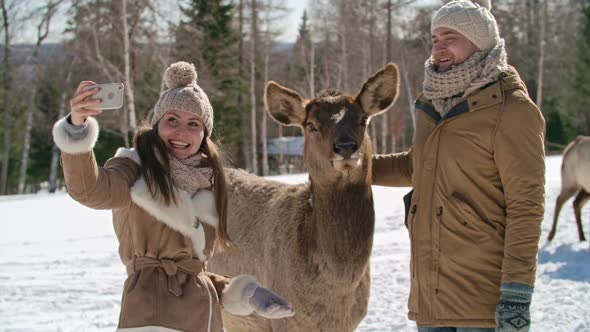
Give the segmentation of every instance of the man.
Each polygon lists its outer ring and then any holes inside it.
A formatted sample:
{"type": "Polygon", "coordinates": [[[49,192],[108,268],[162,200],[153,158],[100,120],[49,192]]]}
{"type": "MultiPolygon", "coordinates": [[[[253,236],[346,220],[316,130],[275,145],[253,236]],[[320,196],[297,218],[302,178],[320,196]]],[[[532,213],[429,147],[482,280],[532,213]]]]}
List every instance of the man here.
{"type": "Polygon", "coordinates": [[[449,2],[437,11],[432,18],[432,54],[425,64],[425,78],[422,94],[415,103],[416,130],[412,149],[404,153],[376,156],[373,163],[374,185],[413,186],[413,191],[403,199],[406,204],[406,223],[411,237],[411,286],[409,298],[409,318],[416,321],[419,332],[466,331],[528,331],[530,326],[529,309],[534,285],[541,223],[544,213],[544,118],[529,96],[516,70],[507,64],[504,40],[500,38],[489,1],[481,4],[463,0],[449,2]]]}

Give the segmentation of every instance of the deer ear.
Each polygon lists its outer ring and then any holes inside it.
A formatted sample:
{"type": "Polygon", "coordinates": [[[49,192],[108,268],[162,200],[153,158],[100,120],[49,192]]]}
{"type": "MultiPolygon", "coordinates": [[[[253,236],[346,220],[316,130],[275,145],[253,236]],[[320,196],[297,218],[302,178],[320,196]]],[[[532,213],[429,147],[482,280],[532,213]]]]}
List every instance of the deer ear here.
{"type": "Polygon", "coordinates": [[[270,81],[266,84],[264,100],[266,110],[274,120],[284,125],[296,125],[300,126],[306,118],[304,100],[296,91],[286,88],[273,81],[270,81]]]}
{"type": "Polygon", "coordinates": [[[369,116],[373,116],[381,113],[388,109],[394,103],[398,96],[399,92],[399,71],[397,65],[390,63],[367,80],[356,98],[365,113],[369,116]]]}

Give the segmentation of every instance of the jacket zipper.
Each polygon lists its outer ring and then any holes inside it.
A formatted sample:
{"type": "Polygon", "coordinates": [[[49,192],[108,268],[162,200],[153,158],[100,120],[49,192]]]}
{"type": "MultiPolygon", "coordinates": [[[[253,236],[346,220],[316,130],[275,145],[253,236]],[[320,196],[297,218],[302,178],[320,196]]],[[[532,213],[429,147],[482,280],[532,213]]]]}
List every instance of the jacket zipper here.
{"type": "Polygon", "coordinates": [[[439,270],[440,248],[440,232],[442,221],[442,215],[444,210],[442,206],[439,206],[437,210],[437,221],[438,223],[437,228],[438,228],[437,232],[436,245],[434,249],[436,250],[435,255],[433,255],[436,259],[434,267],[435,279],[435,294],[438,294],[439,274],[439,270]]]}

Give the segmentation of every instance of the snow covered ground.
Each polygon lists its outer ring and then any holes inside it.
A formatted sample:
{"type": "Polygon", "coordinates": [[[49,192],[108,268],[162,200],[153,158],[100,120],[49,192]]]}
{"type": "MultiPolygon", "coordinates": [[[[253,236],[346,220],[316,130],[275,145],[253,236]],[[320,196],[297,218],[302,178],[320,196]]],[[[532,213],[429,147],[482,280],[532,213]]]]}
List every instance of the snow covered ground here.
{"type": "MultiPolygon", "coordinates": [[[[97,211],[86,208],[73,201],[65,193],[51,195],[46,194],[0,197],[0,331],[114,331],[117,322],[121,290],[126,273],[117,255],[117,244],[111,222],[110,211],[97,211]]],[[[571,332],[590,331],[590,257],[589,244],[578,242],[571,201],[562,210],[557,236],[551,244],[546,243],[546,236],[550,228],[555,201],[560,189],[560,157],[547,157],[547,200],[536,286],[532,307],[532,331],[571,332]]],[[[409,285],[409,241],[403,222],[403,206],[401,198],[409,189],[374,187],[376,216],[376,235],[371,262],[372,276],[372,291],[368,314],[357,331],[415,331],[415,324],[406,319],[406,304],[409,285]]],[[[307,180],[305,174],[278,178],[287,182],[299,182],[307,180]]],[[[590,203],[583,212],[584,225],[589,236],[590,203]]]]}

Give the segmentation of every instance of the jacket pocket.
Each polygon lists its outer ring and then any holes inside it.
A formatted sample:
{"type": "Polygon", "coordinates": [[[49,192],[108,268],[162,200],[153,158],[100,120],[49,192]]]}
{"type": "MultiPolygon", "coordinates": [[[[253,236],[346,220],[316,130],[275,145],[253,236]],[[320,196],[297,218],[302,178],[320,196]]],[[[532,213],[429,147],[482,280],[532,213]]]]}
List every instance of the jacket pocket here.
{"type": "Polygon", "coordinates": [[[496,226],[492,223],[479,216],[479,215],[461,196],[456,193],[452,193],[450,198],[452,203],[455,205],[458,211],[464,218],[463,222],[464,226],[472,228],[475,231],[480,231],[496,236],[500,235],[499,234],[496,226]]]}

